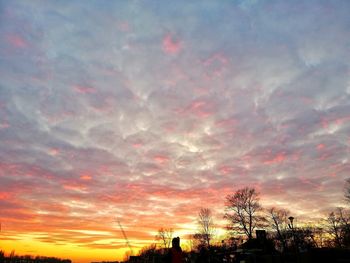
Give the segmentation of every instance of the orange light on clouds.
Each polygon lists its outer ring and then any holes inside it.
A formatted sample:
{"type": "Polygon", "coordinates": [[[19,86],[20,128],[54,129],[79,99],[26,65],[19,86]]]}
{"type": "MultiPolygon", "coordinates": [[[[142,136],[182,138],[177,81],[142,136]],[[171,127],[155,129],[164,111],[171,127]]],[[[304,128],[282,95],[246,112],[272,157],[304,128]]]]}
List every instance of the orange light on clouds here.
{"type": "Polygon", "coordinates": [[[86,181],[90,181],[92,178],[92,176],[84,174],[85,175],[81,175],[80,178],[82,180],[86,181]]]}

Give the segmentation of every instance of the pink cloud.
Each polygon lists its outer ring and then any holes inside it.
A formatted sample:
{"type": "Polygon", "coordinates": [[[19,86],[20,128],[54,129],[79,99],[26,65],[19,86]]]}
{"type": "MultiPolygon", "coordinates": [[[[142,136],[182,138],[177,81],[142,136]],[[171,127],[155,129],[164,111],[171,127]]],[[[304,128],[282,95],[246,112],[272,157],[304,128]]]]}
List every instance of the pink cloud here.
{"type": "Polygon", "coordinates": [[[307,185],[311,187],[312,187],[312,189],[320,190],[322,189],[322,185],[320,183],[316,183],[312,181],[314,180],[309,179],[304,176],[299,176],[298,180],[299,179],[302,183],[302,184],[307,185]]]}
{"type": "Polygon", "coordinates": [[[343,125],[348,122],[350,121],[350,117],[346,116],[348,117],[346,117],[335,119],[336,124],[339,125],[343,125]]]}
{"type": "Polygon", "coordinates": [[[132,146],[135,148],[139,148],[143,146],[143,144],[141,143],[134,143],[132,146]]]}
{"type": "Polygon", "coordinates": [[[265,193],[269,193],[264,195],[266,196],[264,197],[276,196],[276,195],[278,196],[284,193],[285,192],[284,185],[279,181],[272,181],[274,182],[265,183],[263,187],[265,193]]]}
{"type": "Polygon", "coordinates": [[[175,38],[170,34],[167,34],[163,39],[162,43],[163,51],[168,54],[176,54],[181,50],[182,46],[182,42],[179,40],[175,38]]]}
{"type": "Polygon", "coordinates": [[[281,152],[282,153],[279,153],[272,157],[272,159],[265,160],[263,163],[269,165],[277,164],[283,162],[286,158],[286,157],[285,153],[281,152]]]}
{"type": "Polygon", "coordinates": [[[117,24],[117,26],[118,30],[122,32],[127,32],[131,31],[131,27],[129,23],[125,21],[123,21],[117,24]]]}
{"type": "Polygon", "coordinates": [[[212,79],[217,77],[221,77],[225,70],[229,62],[229,59],[223,54],[219,53],[215,53],[203,61],[202,62],[203,67],[204,65],[205,71],[205,77],[208,79],[212,79]]]}
{"type": "Polygon", "coordinates": [[[323,118],[321,120],[321,125],[324,129],[328,129],[332,124],[340,125],[344,125],[350,121],[350,117],[348,116],[342,116],[344,117],[335,118],[337,117],[323,118]]]}
{"type": "Polygon", "coordinates": [[[74,89],[77,93],[86,94],[93,94],[97,92],[98,91],[94,88],[89,86],[78,85],[74,85],[73,87],[74,89]]]}
{"type": "Polygon", "coordinates": [[[10,193],[4,192],[0,192],[0,200],[6,200],[10,198],[10,193]]]}
{"type": "Polygon", "coordinates": [[[220,172],[225,175],[232,174],[234,170],[234,168],[229,166],[224,166],[226,165],[223,166],[222,165],[219,169],[220,172]]]}
{"type": "Polygon", "coordinates": [[[82,191],[86,190],[86,187],[81,185],[70,183],[72,184],[64,184],[63,187],[65,190],[82,191]]]}
{"type": "Polygon", "coordinates": [[[189,109],[189,111],[193,113],[199,117],[206,117],[212,114],[211,110],[209,109],[213,106],[211,104],[205,101],[195,101],[191,103],[188,109],[189,109]]]}
{"type": "Polygon", "coordinates": [[[335,154],[330,151],[323,151],[322,154],[320,152],[320,156],[318,158],[319,161],[323,161],[328,159],[332,157],[332,156],[335,154]]]}
{"type": "Polygon", "coordinates": [[[24,48],[28,46],[28,43],[20,36],[16,34],[11,34],[7,36],[7,41],[13,46],[17,48],[24,48]]]}
{"type": "Polygon", "coordinates": [[[49,151],[49,154],[55,156],[59,154],[60,153],[59,149],[53,148],[52,147],[49,151]]]}
{"type": "Polygon", "coordinates": [[[232,127],[237,125],[239,121],[237,119],[231,118],[230,119],[226,119],[218,121],[215,124],[219,127],[232,127]]]}
{"type": "Polygon", "coordinates": [[[317,145],[317,147],[318,150],[322,150],[326,147],[325,146],[324,144],[321,144],[317,145]]]}
{"type": "Polygon", "coordinates": [[[192,101],[186,108],[182,109],[182,108],[174,110],[179,114],[184,115],[193,114],[200,118],[206,118],[209,116],[213,115],[215,110],[215,105],[212,103],[208,101],[194,100],[196,101],[192,101]]]}
{"type": "Polygon", "coordinates": [[[169,161],[169,158],[167,156],[161,155],[155,155],[153,159],[157,162],[161,164],[165,163],[169,161]]]}
{"type": "Polygon", "coordinates": [[[5,121],[6,122],[0,122],[0,129],[6,129],[10,127],[10,124],[9,123],[5,121]]]}

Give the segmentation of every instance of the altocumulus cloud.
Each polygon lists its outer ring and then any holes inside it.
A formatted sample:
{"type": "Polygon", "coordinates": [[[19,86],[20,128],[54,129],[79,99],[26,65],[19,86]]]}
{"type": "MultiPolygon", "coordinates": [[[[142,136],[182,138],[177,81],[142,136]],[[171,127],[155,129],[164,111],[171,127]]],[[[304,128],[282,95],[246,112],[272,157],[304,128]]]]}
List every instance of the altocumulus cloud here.
{"type": "Polygon", "coordinates": [[[171,2],[147,1],[96,1],[67,3],[63,1],[2,1],[0,8],[0,78],[0,195],[1,219],[9,225],[9,238],[20,238],[19,234],[34,234],[38,240],[60,244],[66,240],[91,247],[124,246],[114,220],[117,215],[130,230],[129,237],[138,239],[140,244],[153,240],[152,231],[162,226],[178,228],[193,222],[198,206],[213,207],[219,217],[223,210],[225,195],[242,186],[255,186],[262,193],[262,202],[267,205],[279,203],[307,217],[319,216],[328,209],[341,204],[343,183],[349,172],[350,97],[349,66],[350,19],[346,11],[350,9],[348,1],[257,1],[203,1],[199,3],[184,1],[171,2]]]}

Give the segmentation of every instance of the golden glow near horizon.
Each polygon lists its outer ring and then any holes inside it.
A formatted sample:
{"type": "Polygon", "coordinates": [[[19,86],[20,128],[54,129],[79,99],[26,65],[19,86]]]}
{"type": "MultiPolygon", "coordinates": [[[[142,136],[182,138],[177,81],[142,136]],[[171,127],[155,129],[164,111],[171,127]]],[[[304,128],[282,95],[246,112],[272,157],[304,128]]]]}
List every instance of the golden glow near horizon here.
{"type": "MultiPolygon", "coordinates": [[[[114,261],[118,260],[120,261],[124,259],[125,255],[129,250],[127,247],[118,249],[113,249],[93,248],[93,249],[84,247],[77,244],[71,244],[67,243],[58,245],[45,242],[39,242],[32,238],[28,237],[20,240],[10,241],[1,241],[1,250],[5,251],[8,255],[12,250],[18,255],[23,255],[55,257],[63,259],[71,259],[75,263],[86,263],[94,261],[114,261]]],[[[102,248],[105,244],[101,244],[102,248]]]]}
{"type": "MultiPolygon", "coordinates": [[[[97,236],[101,238],[89,244],[96,247],[82,245],[76,242],[72,243],[67,239],[59,241],[49,239],[58,233],[29,232],[28,234],[17,234],[12,231],[1,231],[0,247],[8,256],[13,250],[16,255],[23,255],[57,257],[63,259],[70,259],[76,263],[85,263],[93,261],[112,261],[116,260],[120,261],[124,259],[127,254],[130,254],[130,250],[126,245],[126,241],[124,237],[116,239],[114,231],[101,231],[78,229],[61,229],[65,232],[73,233],[75,237],[79,237],[85,239],[93,238],[97,236]],[[110,237],[102,240],[101,235],[110,237]],[[46,240],[41,242],[40,239],[46,240]]],[[[197,227],[196,223],[190,223],[177,224],[179,228],[174,230],[173,237],[180,236],[183,249],[187,251],[191,249],[191,243],[188,238],[191,235],[196,232],[197,227]]],[[[154,239],[160,227],[148,232],[150,240],[138,240],[138,238],[130,235],[128,239],[133,250],[135,256],[141,248],[154,244],[161,244],[154,239]]],[[[217,228],[215,235],[219,238],[226,234],[225,229],[217,228]]],[[[132,229],[125,228],[126,235],[132,234],[132,229]]]]}

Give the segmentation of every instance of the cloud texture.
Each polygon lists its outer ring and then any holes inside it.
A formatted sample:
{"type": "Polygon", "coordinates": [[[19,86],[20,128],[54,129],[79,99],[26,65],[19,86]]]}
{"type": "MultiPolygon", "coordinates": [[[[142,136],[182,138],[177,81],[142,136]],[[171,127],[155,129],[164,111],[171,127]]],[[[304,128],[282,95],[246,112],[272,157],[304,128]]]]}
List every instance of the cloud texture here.
{"type": "Polygon", "coordinates": [[[348,1],[246,1],[47,1],[1,1],[0,6],[0,215],[8,239],[20,239],[27,234],[37,240],[58,245],[67,242],[83,247],[114,249],[126,246],[115,220],[122,222],[132,242],[140,246],[154,239],[154,232],[160,227],[173,227],[178,230],[191,231],[189,225],[194,223],[198,208],[202,206],[212,208],[219,219],[223,214],[225,196],[242,186],[254,186],[260,191],[263,204],[287,207],[295,214],[313,218],[342,203],[344,179],[349,176],[350,126],[350,22],[348,1]]]}

